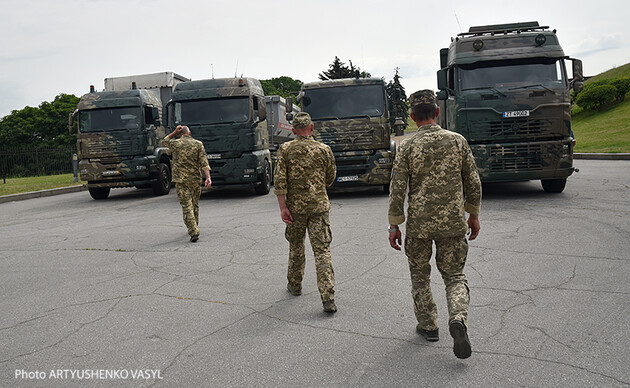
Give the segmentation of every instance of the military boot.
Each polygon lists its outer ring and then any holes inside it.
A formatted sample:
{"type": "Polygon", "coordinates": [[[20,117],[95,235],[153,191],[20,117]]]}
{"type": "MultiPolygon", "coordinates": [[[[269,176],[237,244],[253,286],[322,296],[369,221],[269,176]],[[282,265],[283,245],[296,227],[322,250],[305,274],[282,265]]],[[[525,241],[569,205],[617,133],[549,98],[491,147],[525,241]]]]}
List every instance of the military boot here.
{"type": "Polygon", "coordinates": [[[337,310],[337,308],[334,302],[334,300],[323,301],[323,308],[325,312],[330,313],[335,313],[337,310]]]}
{"type": "Polygon", "coordinates": [[[471,353],[471,346],[469,338],[467,334],[467,329],[463,322],[458,320],[455,320],[449,323],[449,331],[454,340],[454,345],[453,349],[454,353],[458,358],[463,359],[470,357],[471,353]]]}

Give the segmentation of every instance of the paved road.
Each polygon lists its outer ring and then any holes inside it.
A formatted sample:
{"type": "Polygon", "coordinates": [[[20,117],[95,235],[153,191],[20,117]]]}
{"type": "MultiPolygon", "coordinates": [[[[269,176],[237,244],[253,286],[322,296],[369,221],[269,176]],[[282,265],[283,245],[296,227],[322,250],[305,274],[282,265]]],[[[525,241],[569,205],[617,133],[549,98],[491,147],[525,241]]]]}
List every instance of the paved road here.
{"type": "Polygon", "coordinates": [[[448,334],[443,285],[435,269],[432,286],[439,306],[441,341],[429,344],[416,335],[406,257],[387,246],[386,217],[387,197],[376,189],[332,193],[333,262],[336,270],[338,313],[333,316],[322,313],[310,249],[302,297],[293,297],[285,290],[287,247],[275,197],[228,191],[203,194],[201,202],[201,240],[196,244],[189,244],[175,193],[155,198],[149,192],[132,189],[115,190],[107,201],[94,201],[84,192],[0,204],[0,386],[78,386],[189,387],[193,386],[416,387],[462,386],[479,387],[525,386],[530,387],[614,387],[630,385],[630,340],[628,318],[630,311],[630,162],[581,160],[575,163],[582,171],[570,178],[564,194],[544,194],[538,182],[484,185],[481,236],[471,244],[467,273],[471,289],[470,332],[474,355],[466,360],[455,359],[448,334]]]}

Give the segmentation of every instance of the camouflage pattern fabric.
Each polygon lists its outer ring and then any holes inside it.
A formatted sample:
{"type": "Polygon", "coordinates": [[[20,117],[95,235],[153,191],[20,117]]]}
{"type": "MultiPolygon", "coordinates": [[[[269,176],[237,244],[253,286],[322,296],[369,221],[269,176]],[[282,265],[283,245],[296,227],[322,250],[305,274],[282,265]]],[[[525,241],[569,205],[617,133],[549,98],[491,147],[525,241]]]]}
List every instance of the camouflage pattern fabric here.
{"type": "Polygon", "coordinates": [[[285,236],[289,243],[289,257],[287,279],[291,288],[296,289],[301,289],[301,285],[304,274],[305,262],[305,240],[306,230],[308,230],[309,239],[313,250],[315,261],[318,288],[322,302],[334,300],[334,273],[329,246],[332,240],[332,236],[328,212],[314,214],[308,215],[296,213],[293,214],[293,223],[286,225],[285,236]]]}
{"type": "Polygon", "coordinates": [[[274,195],[286,195],[287,206],[293,215],[298,214],[311,214],[327,212],[330,208],[326,187],[330,186],[334,182],[336,171],[334,156],[329,146],[316,141],[310,136],[298,136],[295,140],[282,144],[278,151],[278,162],[274,179],[274,195]]]}
{"type": "Polygon", "coordinates": [[[179,201],[182,208],[183,218],[185,225],[186,225],[189,236],[199,236],[199,231],[198,227],[199,221],[199,208],[198,204],[201,193],[201,186],[198,180],[187,183],[181,183],[183,182],[176,183],[176,188],[179,201]]]}
{"type": "Polygon", "coordinates": [[[415,92],[409,96],[409,103],[411,107],[419,105],[432,105],[437,104],[436,96],[432,90],[425,89],[427,90],[422,90],[415,92]]]}
{"type": "Polygon", "coordinates": [[[310,125],[311,123],[311,118],[309,114],[305,112],[298,112],[292,121],[293,127],[296,128],[304,128],[310,125]]]}
{"type": "Polygon", "coordinates": [[[476,165],[469,147],[463,136],[443,129],[434,123],[420,127],[415,134],[400,145],[394,165],[391,184],[388,215],[390,224],[399,225],[405,221],[404,208],[405,195],[409,189],[406,231],[407,236],[433,239],[466,235],[468,229],[465,217],[465,211],[471,214],[479,214],[481,202],[481,185],[476,165]]]}
{"type": "MultiPolygon", "coordinates": [[[[463,270],[467,256],[468,246],[465,236],[435,239],[436,251],[436,261],[437,267],[441,274],[446,288],[446,296],[450,322],[454,320],[460,320],[467,326],[469,299],[469,288],[463,270]]],[[[418,322],[424,330],[434,330],[438,328],[437,313],[437,308],[432,296],[430,281],[431,266],[429,262],[432,254],[432,240],[415,238],[407,235],[405,239],[405,252],[408,257],[412,284],[412,295],[414,302],[414,311],[418,322]]]]}
{"type": "Polygon", "coordinates": [[[176,183],[190,183],[194,182],[199,185],[201,184],[201,170],[211,171],[208,162],[207,156],[203,144],[199,141],[194,139],[190,136],[183,136],[178,139],[170,139],[166,136],[162,141],[162,145],[168,147],[172,152],[173,159],[172,176],[172,181],[176,183]]]}

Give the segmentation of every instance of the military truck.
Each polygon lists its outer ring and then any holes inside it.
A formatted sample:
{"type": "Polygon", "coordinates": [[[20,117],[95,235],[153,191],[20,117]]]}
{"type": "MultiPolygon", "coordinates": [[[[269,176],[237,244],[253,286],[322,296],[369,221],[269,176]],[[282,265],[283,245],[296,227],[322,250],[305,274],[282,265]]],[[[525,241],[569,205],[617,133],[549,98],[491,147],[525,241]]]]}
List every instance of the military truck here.
{"type": "Polygon", "coordinates": [[[337,172],[337,177],[333,187],[357,186],[382,186],[388,193],[391,177],[391,172],[396,150],[395,142],[391,139],[391,135],[385,82],[379,78],[356,78],[321,81],[303,84],[297,99],[301,103],[303,111],[309,113],[314,124],[314,138],[330,146],[335,157],[337,172]]]}
{"type": "Polygon", "coordinates": [[[171,190],[171,173],[170,150],[158,146],[158,140],[165,136],[165,130],[160,121],[162,98],[170,98],[173,86],[189,80],[173,72],[158,73],[120,77],[105,78],[105,91],[97,92],[92,85],[89,93],[82,96],[75,111],[69,116],[69,131],[73,134],[75,117],[78,123],[77,146],[79,158],[79,173],[81,180],[86,181],[90,195],[96,200],[107,199],[111,188],[126,187],[151,188],[156,195],[165,195],[171,190]]]}
{"type": "Polygon", "coordinates": [[[554,30],[550,31],[548,26],[540,26],[538,22],[526,22],[472,27],[466,32],[458,34],[449,46],[440,50],[441,69],[437,73],[440,107],[439,123],[442,127],[462,134],[470,144],[483,182],[541,180],[545,192],[558,193],[564,190],[567,178],[576,170],[573,166],[573,148],[575,143],[571,129],[570,88],[583,89],[582,62],[565,55],[554,30]],[[565,60],[572,61],[573,80],[567,76],[565,60]]]}
{"type": "Polygon", "coordinates": [[[178,125],[187,125],[195,138],[203,142],[211,168],[212,186],[227,186],[241,188],[253,188],[257,194],[264,195],[270,191],[273,173],[273,159],[272,152],[283,142],[293,137],[290,124],[285,120],[284,114],[278,115],[286,101],[278,96],[265,96],[261,84],[257,79],[247,77],[198,80],[177,85],[173,91],[172,98],[165,106],[164,121],[171,130],[178,125]]]}

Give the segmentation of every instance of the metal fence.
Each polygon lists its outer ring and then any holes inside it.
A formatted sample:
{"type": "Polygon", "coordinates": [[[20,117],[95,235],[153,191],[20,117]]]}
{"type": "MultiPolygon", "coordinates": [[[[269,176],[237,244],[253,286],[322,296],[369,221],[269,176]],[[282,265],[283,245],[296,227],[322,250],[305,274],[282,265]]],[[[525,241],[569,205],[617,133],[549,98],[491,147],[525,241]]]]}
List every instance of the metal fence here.
{"type": "Polygon", "coordinates": [[[72,160],[72,156],[76,151],[76,146],[64,146],[62,147],[15,148],[0,148],[0,178],[10,178],[60,174],[73,172],[72,160]]]}

